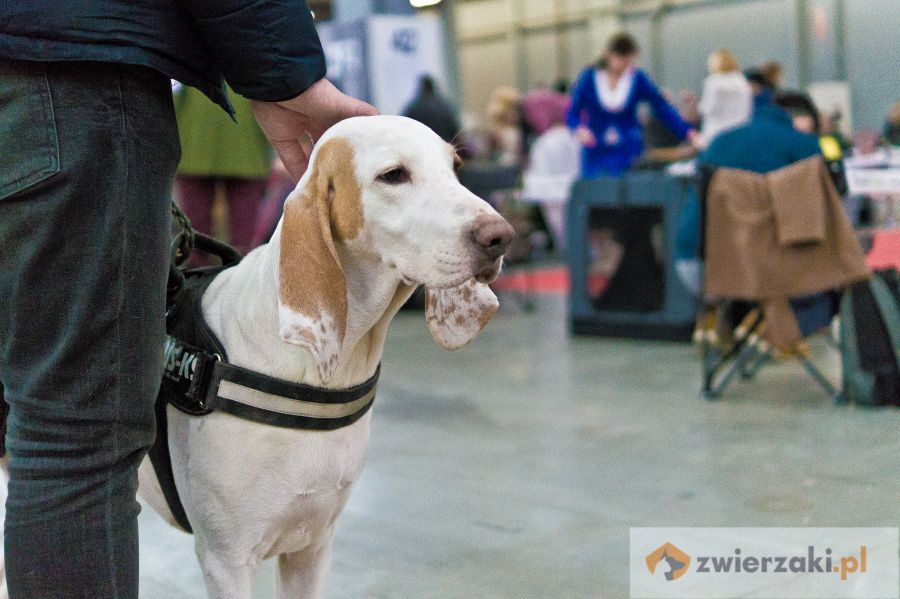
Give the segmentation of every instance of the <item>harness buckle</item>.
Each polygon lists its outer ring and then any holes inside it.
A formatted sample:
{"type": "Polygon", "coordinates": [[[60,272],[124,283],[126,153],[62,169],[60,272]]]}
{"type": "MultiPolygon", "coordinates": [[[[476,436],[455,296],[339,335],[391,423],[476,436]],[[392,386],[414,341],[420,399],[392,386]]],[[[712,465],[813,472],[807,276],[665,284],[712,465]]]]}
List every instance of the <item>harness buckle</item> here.
{"type": "Polygon", "coordinates": [[[219,353],[208,354],[198,357],[189,388],[185,394],[185,398],[191,401],[196,400],[197,405],[203,410],[207,409],[206,399],[213,372],[215,362],[223,362],[223,358],[219,353]]]}
{"type": "MultiPolygon", "coordinates": [[[[203,393],[198,401],[199,407],[204,410],[208,409],[206,401],[207,394],[203,393]]],[[[213,359],[214,357],[213,363],[218,362],[222,362],[223,358],[220,354],[216,353],[211,355],[213,359]]],[[[209,369],[211,374],[214,370],[214,366],[209,369]]]]}

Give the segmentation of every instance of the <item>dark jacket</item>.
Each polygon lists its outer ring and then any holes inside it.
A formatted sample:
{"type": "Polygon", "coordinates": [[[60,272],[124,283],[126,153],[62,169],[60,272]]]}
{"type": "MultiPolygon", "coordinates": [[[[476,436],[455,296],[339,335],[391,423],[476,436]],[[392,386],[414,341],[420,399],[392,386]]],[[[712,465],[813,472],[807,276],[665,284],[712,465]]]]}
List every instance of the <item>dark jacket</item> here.
{"type": "Polygon", "coordinates": [[[422,92],[404,109],[403,115],[420,122],[431,128],[436,133],[446,142],[451,142],[460,130],[459,124],[453,111],[449,104],[436,94],[422,92]]]}
{"type": "Polygon", "coordinates": [[[60,2],[49,0],[0,0],[0,58],[39,61],[91,61],[121,63],[148,66],[202,91],[220,105],[230,110],[223,86],[223,75],[237,93],[254,100],[279,101],[297,96],[326,73],[321,45],[305,0],[67,0],[60,2]]]}

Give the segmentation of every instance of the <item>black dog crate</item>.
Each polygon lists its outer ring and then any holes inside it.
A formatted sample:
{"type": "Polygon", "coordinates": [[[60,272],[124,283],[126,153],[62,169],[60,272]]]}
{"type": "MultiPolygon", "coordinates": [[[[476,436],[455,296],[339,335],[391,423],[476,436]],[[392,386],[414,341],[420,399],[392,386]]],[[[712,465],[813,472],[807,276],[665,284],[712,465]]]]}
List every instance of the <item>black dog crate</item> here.
{"type": "Polygon", "coordinates": [[[689,340],[694,326],[696,300],[678,279],[674,265],[675,241],[679,215],[687,204],[691,191],[691,180],[675,178],[656,171],[635,171],[616,178],[610,177],[577,181],[573,186],[567,214],[568,258],[572,281],[569,309],[571,332],[581,334],[670,340],[689,340]]]}

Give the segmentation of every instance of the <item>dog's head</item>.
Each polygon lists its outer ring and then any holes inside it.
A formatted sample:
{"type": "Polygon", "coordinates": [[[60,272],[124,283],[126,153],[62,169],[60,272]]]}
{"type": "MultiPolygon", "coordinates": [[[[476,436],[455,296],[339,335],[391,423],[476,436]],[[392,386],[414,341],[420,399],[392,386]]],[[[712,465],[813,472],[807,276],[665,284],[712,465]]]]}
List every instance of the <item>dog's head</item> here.
{"type": "Polygon", "coordinates": [[[346,283],[338,248],[374,256],[386,265],[399,284],[426,286],[426,319],[434,340],[447,350],[459,349],[473,339],[497,310],[498,301],[488,286],[499,274],[504,254],[514,234],[512,227],[489,205],[462,186],[454,173],[460,161],[454,150],[426,126],[405,117],[379,116],[350,118],[329,129],[316,145],[308,170],[286,203],[281,229],[279,280],[279,326],[282,339],[308,348],[317,360],[320,378],[326,383],[334,372],[343,341],[347,318],[346,283]]]}

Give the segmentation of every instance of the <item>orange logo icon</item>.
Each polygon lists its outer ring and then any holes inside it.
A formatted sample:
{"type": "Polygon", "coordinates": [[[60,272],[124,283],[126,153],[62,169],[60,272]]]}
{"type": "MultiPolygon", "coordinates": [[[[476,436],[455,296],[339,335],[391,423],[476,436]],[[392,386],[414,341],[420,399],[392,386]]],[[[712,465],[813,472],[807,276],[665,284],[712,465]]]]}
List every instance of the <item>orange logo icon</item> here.
{"type": "Polygon", "coordinates": [[[672,581],[677,579],[684,575],[688,570],[691,560],[690,556],[685,553],[671,543],[667,542],[645,558],[648,569],[652,575],[661,562],[665,561],[669,568],[664,574],[667,581],[672,581]]]}

